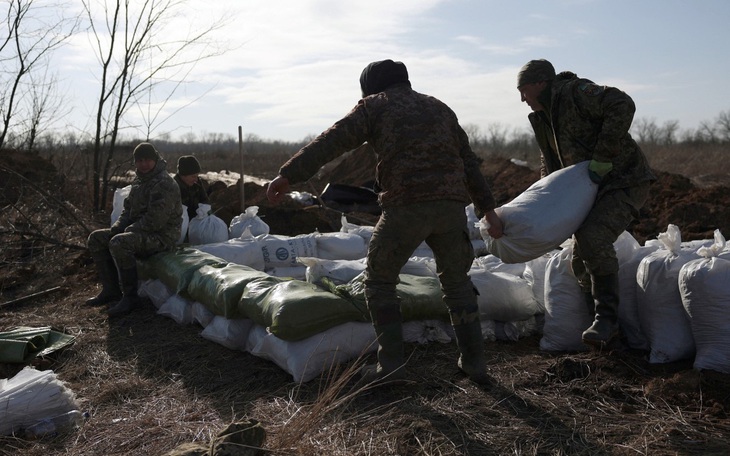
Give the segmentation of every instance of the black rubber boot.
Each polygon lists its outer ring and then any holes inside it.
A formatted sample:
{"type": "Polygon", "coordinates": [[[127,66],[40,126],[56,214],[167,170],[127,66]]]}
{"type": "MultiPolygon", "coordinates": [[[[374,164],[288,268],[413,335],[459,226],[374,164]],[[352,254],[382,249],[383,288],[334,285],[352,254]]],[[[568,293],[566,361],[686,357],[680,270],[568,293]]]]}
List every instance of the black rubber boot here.
{"type": "Polygon", "coordinates": [[[364,366],[360,371],[360,383],[385,382],[405,379],[405,359],[401,315],[399,305],[383,307],[378,311],[371,311],[371,316],[377,339],[378,345],[377,356],[378,360],[377,364],[364,366]]]}
{"type": "Polygon", "coordinates": [[[474,382],[480,384],[485,384],[489,382],[489,378],[487,375],[486,362],[484,348],[484,343],[478,309],[476,305],[469,307],[465,307],[458,309],[451,309],[451,320],[460,354],[458,362],[458,367],[474,382]]]}
{"type": "Polygon", "coordinates": [[[618,315],[619,295],[619,289],[618,274],[610,274],[606,275],[592,275],[593,289],[593,296],[595,303],[595,316],[593,325],[583,332],[582,337],[583,343],[597,349],[601,349],[605,348],[617,340],[619,335],[618,315]]]}
{"type": "Polygon", "coordinates": [[[86,304],[92,306],[98,306],[118,301],[122,298],[122,293],[119,284],[119,279],[116,267],[111,257],[104,255],[92,255],[102,289],[98,295],[87,300],[86,304]]]}
{"type": "Polygon", "coordinates": [[[138,280],[136,267],[123,269],[119,269],[119,277],[123,294],[122,299],[108,310],[109,317],[117,317],[125,315],[129,313],[133,310],[138,307],[140,303],[140,299],[137,293],[138,280]]]}

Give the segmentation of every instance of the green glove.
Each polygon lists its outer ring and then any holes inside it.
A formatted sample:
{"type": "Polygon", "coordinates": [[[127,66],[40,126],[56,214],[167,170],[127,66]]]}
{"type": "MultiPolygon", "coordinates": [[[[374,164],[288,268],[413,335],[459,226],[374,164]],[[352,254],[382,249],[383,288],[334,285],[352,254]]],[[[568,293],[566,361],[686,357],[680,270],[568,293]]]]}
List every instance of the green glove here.
{"type": "Polygon", "coordinates": [[[599,184],[608,173],[612,170],[613,166],[611,162],[602,162],[594,160],[591,160],[588,167],[589,176],[593,182],[599,184]]]}

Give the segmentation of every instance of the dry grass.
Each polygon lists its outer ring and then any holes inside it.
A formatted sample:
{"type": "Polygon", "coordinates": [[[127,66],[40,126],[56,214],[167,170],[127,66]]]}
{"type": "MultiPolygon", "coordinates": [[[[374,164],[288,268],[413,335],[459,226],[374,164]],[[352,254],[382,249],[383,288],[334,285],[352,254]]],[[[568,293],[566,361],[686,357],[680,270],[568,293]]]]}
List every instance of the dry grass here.
{"type": "MultiPolygon", "coordinates": [[[[38,361],[37,368],[54,370],[76,395],[89,417],[78,431],[46,440],[28,441],[11,437],[0,438],[0,456],[35,456],[162,455],[183,443],[209,443],[230,423],[247,419],[259,420],[267,433],[263,454],[304,456],[315,455],[633,455],[725,455],[730,447],[730,375],[693,371],[691,360],[665,365],[649,365],[644,352],[626,351],[607,353],[546,353],[539,350],[539,335],[512,342],[491,342],[486,345],[490,362],[491,384],[481,387],[469,382],[456,368],[457,351],[454,344],[409,345],[408,384],[360,388],[355,374],[363,363],[374,361],[373,354],[332,369],[304,385],[292,381],[290,376],[270,362],[247,353],[229,350],[200,337],[201,327],[180,325],[156,314],[151,304],[123,319],[108,321],[104,309],[85,306],[83,300],[99,291],[87,252],[57,245],[42,247],[33,240],[4,237],[15,250],[3,250],[1,302],[60,285],[61,291],[0,309],[0,328],[49,325],[76,336],[76,343],[53,357],[38,361]]],[[[73,230],[73,222],[56,224],[68,233],[63,242],[83,245],[84,230],[73,230]]],[[[23,366],[0,364],[0,379],[14,375],[23,366]]],[[[29,215],[37,204],[28,200],[23,208],[29,215]]]]}

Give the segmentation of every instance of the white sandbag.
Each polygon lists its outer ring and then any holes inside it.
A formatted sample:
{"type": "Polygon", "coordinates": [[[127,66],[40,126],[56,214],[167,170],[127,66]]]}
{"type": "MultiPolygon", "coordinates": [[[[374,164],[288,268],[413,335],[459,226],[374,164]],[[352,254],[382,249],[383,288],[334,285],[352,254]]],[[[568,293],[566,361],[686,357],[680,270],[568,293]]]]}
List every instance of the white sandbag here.
{"type": "Polygon", "coordinates": [[[0,379],[0,436],[5,436],[20,432],[43,420],[60,416],[79,408],[75,395],[56,375],[52,370],[39,371],[30,367],[26,367],[9,379],[0,379]]]}
{"type": "Polygon", "coordinates": [[[294,342],[286,341],[269,333],[262,326],[256,325],[251,329],[245,350],[254,355],[271,361],[292,376],[295,382],[307,382],[340,364],[377,350],[377,343],[374,329],[371,323],[349,322],[331,328],[308,338],[294,342]]]}
{"type": "Polygon", "coordinates": [[[246,351],[247,343],[250,332],[254,325],[253,321],[249,319],[228,319],[222,316],[215,316],[201,333],[201,337],[219,344],[232,350],[246,351]]]}
{"type": "Polygon", "coordinates": [[[264,270],[282,266],[297,266],[297,258],[302,257],[318,257],[316,235],[314,234],[305,234],[292,237],[268,234],[254,237],[261,247],[265,266],[264,270]]]}
{"type": "Polygon", "coordinates": [[[479,227],[479,219],[476,215],[475,209],[473,203],[466,206],[465,211],[467,218],[467,227],[469,234],[470,240],[476,240],[483,241],[479,227]]]}
{"type": "Polygon", "coordinates": [[[330,233],[317,233],[315,238],[317,246],[317,257],[329,260],[357,260],[366,257],[368,245],[364,238],[354,233],[340,232],[332,232],[330,233]]]}
{"type": "Polygon", "coordinates": [[[141,282],[138,288],[138,293],[140,297],[147,298],[151,300],[154,306],[158,309],[162,306],[163,303],[175,293],[167,287],[160,279],[149,279],[141,282]]]}
{"type": "Polygon", "coordinates": [[[649,254],[642,259],[637,270],[637,299],[640,323],[649,343],[650,348],[649,363],[665,363],[692,358],[696,351],[689,318],[684,308],[678,285],[679,272],[686,263],[699,257],[695,250],[682,248],[681,233],[675,225],[670,224],[665,232],[659,234],[658,238],[664,247],[649,254]]]}
{"type": "Polygon", "coordinates": [[[479,267],[470,269],[469,274],[472,282],[479,293],[477,300],[481,320],[510,321],[524,320],[540,312],[540,307],[533,296],[531,288],[525,279],[511,274],[500,272],[492,272],[479,267]]]}
{"type": "Polygon", "coordinates": [[[545,280],[545,314],[543,330],[543,336],[540,341],[540,349],[546,351],[585,351],[588,347],[582,343],[582,334],[593,322],[588,310],[579,284],[573,273],[571,265],[572,251],[572,245],[549,259],[546,267],[545,280]]]}
{"type": "Polygon", "coordinates": [[[637,285],[636,276],[639,265],[646,256],[660,248],[659,244],[648,244],[635,250],[633,257],[622,264],[619,269],[619,296],[618,319],[621,332],[630,348],[640,350],[649,350],[649,342],[641,327],[639,315],[637,295],[637,285]]]}
{"type": "Polygon", "coordinates": [[[534,315],[526,320],[506,322],[495,322],[495,336],[496,340],[515,342],[522,338],[527,337],[537,332],[537,325],[534,315]]]}
{"type": "Polygon", "coordinates": [[[196,301],[192,303],[191,312],[191,316],[192,322],[198,324],[204,328],[208,326],[215,316],[205,305],[196,301]]]}
{"type": "Polygon", "coordinates": [[[323,278],[328,278],[336,285],[341,285],[349,282],[363,272],[366,267],[366,259],[352,260],[331,260],[309,257],[301,257],[296,260],[306,267],[305,280],[310,283],[316,284],[320,284],[323,278]]]}
{"type": "Polygon", "coordinates": [[[490,254],[483,256],[476,256],[473,261],[472,268],[476,267],[480,267],[491,272],[502,272],[517,276],[522,278],[524,273],[526,264],[524,263],[505,263],[499,258],[490,254]]]}
{"type": "Polygon", "coordinates": [[[181,217],[182,219],[180,235],[176,243],[178,245],[184,243],[188,234],[189,222],[189,216],[186,205],[182,205],[182,213],[181,217]]]}
{"type": "Polygon", "coordinates": [[[680,270],[678,283],[683,305],[689,317],[696,350],[693,368],[713,370],[724,373],[730,373],[730,340],[727,336],[730,332],[730,251],[724,250],[726,245],[720,231],[715,230],[715,244],[710,247],[702,247],[697,252],[702,258],[687,262],[680,270]]]}
{"type": "Polygon", "coordinates": [[[374,226],[362,226],[354,224],[348,222],[344,213],[341,218],[341,227],[340,231],[342,232],[355,234],[362,237],[365,241],[366,244],[369,244],[371,238],[374,230],[374,226]]]}
{"type": "Polygon", "coordinates": [[[534,297],[540,307],[541,313],[545,313],[545,273],[548,261],[554,254],[559,254],[559,250],[554,250],[527,262],[524,269],[523,276],[530,286],[534,297]]]}
{"type": "Polygon", "coordinates": [[[577,230],[593,206],[599,187],[589,179],[587,168],[589,162],[585,161],[554,172],[536,182],[521,194],[508,203],[495,210],[503,223],[504,236],[494,240],[487,232],[487,228],[481,220],[481,231],[489,252],[499,257],[506,263],[517,263],[529,261],[555,249],[577,230]]]}
{"type": "Polygon", "coordinates": [[[249,206],[241,214],[234,217],[231,221],[229,227],[229,238],[237,238],[241,236],[247,228],[253,236],[265,235],[270,233],[270,227],[258,215],[259,206],[249,206]]]}
{"type": "Polygon", "coordinates": [[[240,237],[231,239],[224,242],[199,245],[196,249],[215,256],[229,262],[247,266],[260,271],[264,270],[266,266],[261,245],[256,237],[252,236],[247,228],[240,237]]]}
{"type": "Polygon", "coordinates": [[[300,280],[306,280],[306,275],[307,267],[303,265],[298,265],[292,266],[279,266],[268,269],[264,269],[266,273],[272,276],[282,278],[290,278],[300,280]]]}
{"type": "Polygon", "coordinates": [[[421,320],[415,321],[404,322],[402,330],[404,342],[413,343],[425,344],[432,342],[449,343],[453,338],[453,330],[450,323],[437,320],[421,320]]]}
{"type": "Polygon", "coordinates": [[[112,209],[111,216],[111,222],[110,226],[114,224],[119,218],[123,210],[123,203],[126,198],[129,194],[131,190],[131,185],[127,185],[126,187],[120,188],[115,189],[113,197],[112,209]]]}
{"type": "Polygon", "coordinates": [[[224,242],[229,239],[228,231],[228,227],[224,221],[218,217],[210,213],[211,205],[207,204],[199,204],[196,212],[196,216],[189,222],[188,233],[189,244],[197,246],[198,245],[224,242]]]}
{"type": "Polygon", "coordinates": [[[159,307],[157,314],[171,318],[179,324],[185,325],[193,323],[192,303],[184,298],[177,294],[174,294],[159,307]]]}

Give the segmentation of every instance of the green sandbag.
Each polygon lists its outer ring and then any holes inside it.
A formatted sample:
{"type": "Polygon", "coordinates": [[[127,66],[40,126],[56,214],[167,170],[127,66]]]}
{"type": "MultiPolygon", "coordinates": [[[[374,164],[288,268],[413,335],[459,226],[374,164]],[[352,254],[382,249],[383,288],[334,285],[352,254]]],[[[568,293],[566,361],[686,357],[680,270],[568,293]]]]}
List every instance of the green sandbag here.
{"type": "Polygon", "coordinates": [[[11,330],[0,332],[0,362],[7,363],[25,363],[39,356],[45,356],[66,347],[75,341],[75,337],[52,329],[51,327],[18,327],[11,330]]]}
{"type": "Polygon", "coordinates": [[[159,279],[171,290],[185,298],[191,298],[187,293],[187,289],[194,273],[201,267],[207,265],[226,265],[227,261],[207,253],[191,248],[180,248],[174,251],[158,253],[144,260],[138,261],[138,271],[140,279],[159,279]]]}
{"type": "MultiPolygon", "coordinates": [[[[419,276],[407,274],[399,274],[400,281],[396,288],[396,293],[400,297],[401,313],[404,321],[438,320],[449,321],[449,314],[446,306],[443,301],[443,296],[438,278],[419,276]]],[[[364,274],[360,274],[348,283],[334,286],[330,283],[328,287],[332,292],[366,309],[366,302],[364,290],[364,274]]]]}
{"type": "Polygon", "coordinates": [[[254,280],[271,277],[266,273],[244,265],[232,263],[224,265],[217,264],[211,265],[204,265],[194,272],[187,289],[188,293],[193,300],[199,302],[216,315],[223,316],[229,319],[236,319],[245,318],[245,314],[239,307],[240,299],[247,284],[254,280]]]}
{"type": "Polygon", "coordinates": [[[338,325],[348,322],[365,322],[369,320],[365,307],[342,298],[313,284],[299,280],[282,281],[275,283],[269,279],[259,279],[251,282],[247,285],[241,298],[240,306],[247,316],[259,325],[266,327],[270,332],[281,339],[289,341],[297,341],[314,335],[338,325]]]}

